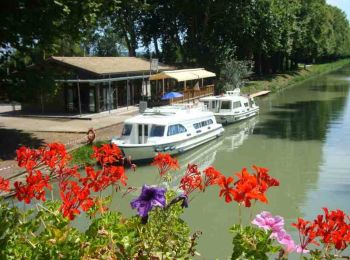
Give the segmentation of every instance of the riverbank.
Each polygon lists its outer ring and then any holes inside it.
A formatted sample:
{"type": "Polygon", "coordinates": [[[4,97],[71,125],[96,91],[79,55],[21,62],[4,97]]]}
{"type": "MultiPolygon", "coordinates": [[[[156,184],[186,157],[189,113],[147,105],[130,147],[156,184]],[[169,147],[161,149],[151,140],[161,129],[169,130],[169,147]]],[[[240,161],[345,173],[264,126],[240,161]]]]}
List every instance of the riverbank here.
{"type": "Polygon", "coordinates": [[[252,93],[263,90],[269,90],[273,92],[277,92],[279,90],[318,76],[324,74],[340,69],[346,65],[350,64],[350,59],[343,59],[338,61],[329,63],[308,65],[304,69],[304,66],[300,66],[298,70],[294,71],[287,72],[282,74],[266,75],[254,81],[250,81],[242,90],[243,93],[252,93]]]}

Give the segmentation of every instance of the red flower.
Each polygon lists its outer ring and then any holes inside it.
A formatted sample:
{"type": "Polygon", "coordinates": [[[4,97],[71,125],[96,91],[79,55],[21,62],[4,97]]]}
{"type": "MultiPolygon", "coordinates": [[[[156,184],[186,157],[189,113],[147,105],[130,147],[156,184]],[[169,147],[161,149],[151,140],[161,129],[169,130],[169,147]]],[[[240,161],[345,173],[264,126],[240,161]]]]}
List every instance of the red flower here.
{"type": "Polygon", "coordinates": [[[235,193],[234,194],[234,189],[230,184],[234,181],[233,177],[228,177],[227,179],[224,175],[220,180],[219,184],[221,187],[221,189],[219,195],[221,198],[223,194],[224,196],[225,194],[225,202],[228,203],[232,201],[235,193]]]}
{"type": "Polygon", "coordinates": [[[266,168],[264,168],[253,165],[253,169],[255,170],[255,174],[254,174],[256,177],[260,186],[260,190],[265,193],[268,189],[269,188],[275,186],[279,186],[279,181],[276,179],[271,177],[268,173],[268,169],[266,168]]]}
{"type": "Polygon", "coordinates": [[[180,182],[180,184],[179,188],[183,190],[186,195],[188,195],[197,189],[202,190],[203,188],[201,173],[198,169],[197,165],[193,164],[189,164],[185,173],[180,182]]]}
{"type": "Polygon", "coordinates": [[[348,245],[350,241],[350,225],[346,222],[347,218],[346,214],[342,211],[338,209],[330,212],[327,208],[323,208],[324,212],[324,215],[318,215],[314,222],[314,223],[317,228],[317,236],[321,239],[323,243],[327,244],[328,246],[333,245],[336,249],[340,250],[344,250],[348,245]]]}
{"type": "Polygon", "coordinates": [[[299,232],[300,244],[302,251],[307,250],[307,246],[311,243],[318,245],[318,244],[315,240],[315,239],[317,236],[316,229],[316,225],[311,222],[305,220],[301,218],[298,218],[298,222],[296,223],[292,223],[292,227],[293,226],[297,228],[299,232]]]}
{"type": "Polygon", "coordinates": [[[243,168],[241,172],[241,173],[236,174],[239,179],[235,184],[234,195],[234,200],[239,203],[241,203],[246,207],[250,207],[251,205],[251,200],[258,200],[264,203],[267,203],[267,199],[264,193],[266,190],[262,184],[261,183],[259,184],[257,177],[254,175],[250,175],[246,168],[243,168]]]}
{"type": "Polygon", "coordinates": [[[37,162],[39,155],[39,151],[34,149],[30,149],[24,146],[23,146],[16,150],[17,157],[16,159],[18,163],[18,166],[22,168],[26,168],[27,171],[30,172],[37,166],[37,162]]]}
{"type": "Polygon", "coordinates": [[[213,167],[211,166],[204,170],[204,175],[205,177],[204,182],[204,186],[206,187],[212,185],[218,184],[224,176],[218,171],[213,167]]]}
{"type": "Polygon", "coordinates": [[[46,147],[39,149],[41,153],[41,161],[50,168],[53,169],[57,167],[60,169],[66,166],[66,165],[71,158],[71,157],[67,152],[64,144],[58,143],[50,143],[52,144],[47,144],[46,147]]]}
{"type": "Polygon", "coordinates": [[[127,177],[125,173],[124,167],[120,166],[108,166],[110,167],[105,167],[101,170],[95,171],[96,170],[92,167],[86,167],[85,169],[86,173],[86,177],[80,179],[83,185],[90,189],[91,189],[95,192],[97,192],[101,191],[105,189],[109,186],[114,184],[118,184],[119,180],[122,185],[126,186],[127,177]]]}
{"type": "Polygon", "coordinates": [[[77,182],[71,181],[66,181],[62,187],[60,193],[62,201],[63,202],[60,208],[60,210],[63,214],[64,217],[68,217],[72,221],[75,217],[75,216],[80,214],[79,208],[85,211],[89,210],[95,204],[93,199],[90,196],[90,192],[87,186],[80,187],[77,182]]]}
{"type": "Polygon", "coordinates": [[[177,160],[174,158],[173,158],[168,154],[158,153],[154,158],[153,162],[150,164],[157,167],[159,172],[160,176],[162,176],[168,172],[168,171],[173,170],[179,169],[179,165],[177,160]]]}
{"type": "Polygon", "coordinates": [[[38,170],[37,171],[31,172],[26,178],[26,185],[21,182],[16,181],[14,184],[15,190],[15,195],[19,201],[25,200],[23,201],[28,204],[30,203],[32,198],[37,198],[35,199],[45,201],[46,199],[45,197],[46,193],[45,188],[49,189],[51,191],[52,187],[49,183],[49,176],[43,176],[42,172],[38,170]]]}
{"type": "Polygon", "coordinates": [[[100,147],[101,148],[93,147],[94,152],[92,156],[92,158],[96,158],[97,160],[102,166],[114,164],[123,159],[123,156],[121,150],[114,144],[105,144],[100,147]]]}
{"type": "Polygon", "coordinates": [[[11,191],[10,190],[10,184],[9,180],[7,180],[2,177],[0,177],[0,191],[7,192],[11,191]]]}

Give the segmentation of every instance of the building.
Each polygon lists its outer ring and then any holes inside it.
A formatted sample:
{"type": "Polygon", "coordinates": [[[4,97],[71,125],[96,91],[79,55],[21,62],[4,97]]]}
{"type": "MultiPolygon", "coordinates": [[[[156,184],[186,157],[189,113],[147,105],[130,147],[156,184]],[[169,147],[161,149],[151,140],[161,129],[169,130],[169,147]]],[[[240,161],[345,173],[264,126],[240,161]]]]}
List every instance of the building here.
{"type": "MultiPolygon", "coordinates": [[[[150,61],[145,59],[133,57],[59,57],[53,56],[46,61],[46,65],[60,72],[60,77],[55,80],[60,87],[54,97],[49,100],[44,98],[23,104],[23,109],[29,111],[35,111],[47,113],[53,112],[58,113],[80,114],[87,113],[97,113],[128,106],[138,105],[141,99],[147,100],[158,101],[165,91],[180,91],[184,93],[184,97],[190,99],[196,96],[200,96],[214,94],[214,85],[204,86],[203,77],[201,82],[199,76],[210,77],[215,77],[214,73],[205,73],[203,69],[187,70],[180,70],[177,72],[174,67],[155,62],[151,65],[150,61]],[[149,81],[151,75],[155,76],[149,81]],[[187,77],[183,77],[186,73],[187,77]]],[[[177,101],[184,101],[183,97],[182,99],[177,101]]]]}

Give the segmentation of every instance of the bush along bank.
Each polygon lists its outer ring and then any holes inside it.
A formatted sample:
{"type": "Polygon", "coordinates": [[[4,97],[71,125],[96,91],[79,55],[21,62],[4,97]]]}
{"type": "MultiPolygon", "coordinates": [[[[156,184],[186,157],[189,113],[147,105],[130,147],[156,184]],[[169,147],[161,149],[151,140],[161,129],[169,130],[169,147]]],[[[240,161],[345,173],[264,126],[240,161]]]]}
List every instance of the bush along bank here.
{"type": "Polygon", "coordinates": [[[304,68],[304,66],[299,67],[297,70],[288,72],[281,74],[267,75],[263,76],[257,80],[251,81],[245,85],[246,86],[241,89],[243,93],[251,94],[252,93],[263,90],[269,90],[272,92],[276,92],[281,89],[300,83],[304,81],[339,69],[345,66],[350,64],[350,59],[344,59],[337,61],[328,63],[308,65],[304,68]]]}
{"type": "Polygon", "coordinates": [[[350,244],[350,217],[340,210],[323,209],[323,213],[311,222],[299,217],[292,225],[299,231],[299,241],[295,241],[286,231],[283,217],[264,211],[251,218],[248,225],[242,225],[242,211],[252,207],[259,202],[268,204],[267,194],[268,189],[279,186],[279,181],[270,175],[268,169],[254,166],[251,173],[245,168],[234,176],[224,175],[211,166],[200,172],[196,164],[189,164],[184,174],[178,173],[179,163],[168,154],[158,154],[151,164],[158,170],[159,185],[155,186],[145,184],[135,190],[139,195],[130,202],[130,207],[135,210],[136,216],[126,217],[110,208],[112,197],[115,192],[128,193],[135,189],[128,186],[128,174],[123,167],[128,163],[134,171],[137,167],[122,156],[120,149],[114,145],[105,144],[98,148],[94,148],[92,157],[101,165],[100,170],[87,166],[83,173],[70,166],[70,157],[63,144],[53,143],[39,149],[32,149],[22,146],[17,152],[18,165],[28,172],[25,182],[15,182],[11,188],[9,181],[0,177],[0,191],[4,193],[12,189],[15,195],[16,204],[9,201],[0,201],[1,246],[0,251],[0,259],[36,259],[41,258],[68,259],[189,259],[199,254],[196,249],[200,232],[191,233],[188,225],[181,217],[184,210],[191,210],[192,198],[209,189],[217,189],[219,198],[223,198],[227,205],[238,204],[239,223],[234,224],[229,231],[233,234],[231,259],[287,259],[291,252],[300,253],[300,259],[350,259],[343,254],[350,244]],[[77,218],[85,218],[90,217],[89,225],[84,232],[76,228],[70,222],[77,218]],[[58,181],[59,199],[50,198],[51,184],[49,180],[53,174],[58,181]],[[181,174],[180,183],[173,185],[171,181],[173,173],[181,174]],[[43,164],[49,169],[45,172],[37,169],[43,164]],[[21,203],[31,204],[31,208],[26,210],[21,203]]]}

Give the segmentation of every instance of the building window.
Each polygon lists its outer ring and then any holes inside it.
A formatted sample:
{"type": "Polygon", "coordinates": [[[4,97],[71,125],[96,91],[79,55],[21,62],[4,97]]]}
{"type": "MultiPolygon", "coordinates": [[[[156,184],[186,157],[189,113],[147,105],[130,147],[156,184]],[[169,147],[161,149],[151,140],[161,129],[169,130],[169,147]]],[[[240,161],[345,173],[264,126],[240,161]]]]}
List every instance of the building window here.
{"type": "Polygon", "coordinates": [[[245,108],[246,107],[249,107],[249,104],[248,103],[244,103],[245,108]]]}
{"type": "Polygon", "coordinates": [[[164,136],[164,132],[165,128],[164,126],[156,125],[152,125],[150,132],[150,137],[160,137],[164,136]]]}
{"type": "Polygon", "coordinates": [[[184,126],[180,124],[175,124],[177,125],[170,125],[168,128],[168,130],[167,135],[170,136],[175,135],[186,132],[187,130],[184,126]]]}
{"type": "Polygon", "coordinates": [[[130,124],[125,124],[122,131],[122,136],[130,136],[132,129],[132,125],[130,124]]]}

